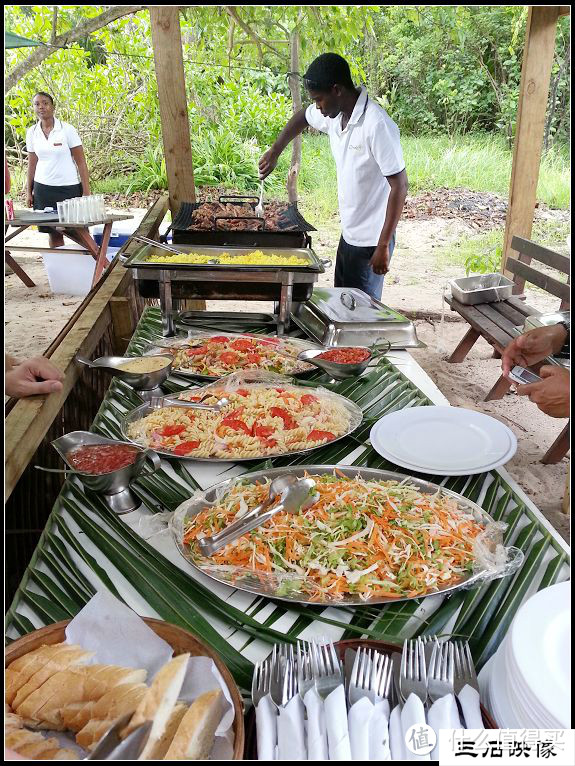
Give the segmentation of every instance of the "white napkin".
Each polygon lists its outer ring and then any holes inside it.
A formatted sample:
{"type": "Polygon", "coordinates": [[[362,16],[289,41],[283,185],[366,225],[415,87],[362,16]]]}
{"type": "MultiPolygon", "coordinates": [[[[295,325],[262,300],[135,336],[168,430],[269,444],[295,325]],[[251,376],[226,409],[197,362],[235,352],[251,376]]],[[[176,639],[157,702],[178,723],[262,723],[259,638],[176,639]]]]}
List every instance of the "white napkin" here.
{"type": "Polygon", "coordinates": [[[462,707],[465,720],[465,728],[470,729],[485,729],[480,709],[480,698],[479,694],[473,687],[467,685],[457,694],[462,707]]]}
{"type": "Polygon", "coordinates": [[[325,699],[324,706],[327,734],[329,760],[340,760],[347,761],[351,760],[351,751],[349,739],[346,702],[343,685],[340,685],[325,699]]]}
{"type": "Polygon", "coordinates": [[[351,755],[352,761],[366,761],[370,760],[370,741],[371,721],[375,707],[368,697],[363,697],[351,706],[348,716],[349,736],[351,755]]]}
{"type": "Polygon", "coordinates": [[[276,760],[277,724],[277,720],[278,716],[276,708],[268,694],[261,699],[256,708],[256,728],[258,760],[276,760]]]}
{"type": "Polygon", "coordinates": [[[384,700],[375,704],[370,724],[370,745],[369,749],[371,761],[387,761],[391,760],[389,726],[390,709],[388,700],[384,700]]]}
{"type": "Polygon", "coordinates": [[[401,723],[401,709],[398,704],[391,713],[389,723],[389,733],[391,757],[393,761],[403,761],[407,759],[405,754],[406,748],[403,739],[401,723]]]}
{"type": "Polygon", "coordinates": [[[296,761],[307,760],[307,752],[305,742],[304,715],[304,706],[299,694],[296,694],[285,707],[279,709],[279,714],[277,723],[278,741],[278,747],[277,760],[291,760],[296,761]]]}
{"type": "Polygon", "coordinates": [[[308,760],[328,760],[328,752],[324,705],[315,688],[311,688],[305,695],[304,702],[307,714],[307,742],[308,760]]]}
{"type": "Polygon", "coordinates": [[[456,702],[453,694],[449,694],[433,703],[428,712],[428,723],[433,729],[437,737],[437,741],[436,746],[430,755],[431,760],[439,760],[439,733],[441,729],[457,729],[461,728],[460,720],[456,702]]]}
{"type": "MultiPolygon", "coordinates": [[[[402,741],[405,743],[405,737],[410,727],[421,724],[427,725],[424,707],[422,701],[413,692],[408,698],[401,712],[401,719],[402,741]]],[[[417,760],[430,760],[430,755],[418,755],[412,752],[405,744],[405,759],[410,761],[417,760]]]]}

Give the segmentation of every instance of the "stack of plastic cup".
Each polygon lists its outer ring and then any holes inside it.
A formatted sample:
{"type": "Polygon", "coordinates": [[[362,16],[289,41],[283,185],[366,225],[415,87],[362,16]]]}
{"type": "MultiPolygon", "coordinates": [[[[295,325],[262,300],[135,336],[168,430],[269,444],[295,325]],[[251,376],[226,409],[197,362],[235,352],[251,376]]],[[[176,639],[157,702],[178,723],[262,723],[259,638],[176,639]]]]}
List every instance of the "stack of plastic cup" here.
{"type": "Polygon", "coordinates": [[[106,209],[103,195],[90,195],[88,196],[76,197],[57,203],[59,221],[64,223],[94,223],[102,220],[106,218],[106,209]]]}

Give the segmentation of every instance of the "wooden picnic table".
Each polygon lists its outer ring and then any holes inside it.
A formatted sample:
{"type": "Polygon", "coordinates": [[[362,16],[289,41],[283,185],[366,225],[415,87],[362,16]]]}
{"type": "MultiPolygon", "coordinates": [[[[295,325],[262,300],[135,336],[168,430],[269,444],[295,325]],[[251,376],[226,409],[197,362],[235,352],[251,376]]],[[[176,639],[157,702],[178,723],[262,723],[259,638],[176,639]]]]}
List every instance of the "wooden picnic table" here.
{"type": "Polygon", "coordinates": [[[5,221],[5,245],[31,226],[48,226],[58,230],[67,238],[80,245],[82,249],[60,248],[50,248],[27,245],[23,246],[11,246],[9,251],[5,248],[4,256],[5,264],[9,266],[25,285],[32,288],[36,285],[22,267],[16,262],[11,253],[16,252],[25,252],[79,254],[89,253],[96,262],[92,283],[92,287],[98,282],[106,267],[106,257],[113,224],[118,221],[132,219],[133,215],[110,215],[91,221],[83,223],[67,223],[56,221],[48,221],[28,220],[28,216],[22,216],[22,211],[16,211],[15,218],[10,221],[5,221]],[[104,224],[101,245],[97,244],[89,231],[89,227],[104,224]],[[9,227],[16,230],[8,234],[9,227]]]}

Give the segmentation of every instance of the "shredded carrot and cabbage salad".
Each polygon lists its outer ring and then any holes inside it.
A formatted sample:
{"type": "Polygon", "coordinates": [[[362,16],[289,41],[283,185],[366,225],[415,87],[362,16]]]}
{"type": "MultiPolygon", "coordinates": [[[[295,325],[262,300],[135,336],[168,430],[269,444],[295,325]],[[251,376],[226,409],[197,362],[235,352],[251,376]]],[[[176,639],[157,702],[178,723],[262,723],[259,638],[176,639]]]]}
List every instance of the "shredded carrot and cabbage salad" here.
{"type": "Polygon", "coordinates": [[[317,601],[342,600],[351,595],[362,599],[418,597],[453,585],[471,576],[474,561],[473,542],[484,527],[476,521],[471,510],[459,505],[456,499],[442,493],[426,494],[407,482],[367,480],[329,474],[314,477],[319,500],[307,510],[298,514],[279,513],[264,525],[246,534],[206,560],[199,551],[197,540],[220,531],[268,497],[269,482],[255,484],[241,480],[213,506],[188,519],[185,524],[183,541],[198,564],[214,565],[229,573],[247,571],[279,581],[277,596],[285,596],[297,591],[317,601]]]}

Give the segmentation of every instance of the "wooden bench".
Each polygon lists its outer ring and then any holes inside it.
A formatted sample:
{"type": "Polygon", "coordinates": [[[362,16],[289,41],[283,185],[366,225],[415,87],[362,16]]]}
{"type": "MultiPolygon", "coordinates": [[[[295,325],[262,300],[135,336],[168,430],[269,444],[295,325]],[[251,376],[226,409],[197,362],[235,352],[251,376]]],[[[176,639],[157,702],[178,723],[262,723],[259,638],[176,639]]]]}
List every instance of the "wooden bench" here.
{"type": "MultiPolygon", "coordinates": [[[[542,313],[525,303],[523,292],[525,283],[533,284],[561,300],[559,310],[570,310],[570,258],[538,245],[520,237],[513,237],[512,248],[520,254],[518,258],[508,257],[505,267],[515,281],[514,296],[504,301],[471,305],[465,305],[450,296],[445,299],[453,311],[459,313],[468,323],[470,327],[447,361],[451,363],[462,362],[478,339],[482,336],[494,349],[494,356],[500,357],[504,349],[516,336],[513,328],[523,326],[527,317],[542,313]],[[566,283],[537,270],[530,265],[533,259],[568,276],[566,283]]],[[[541,461],[545,463],[556,463],[564,457],[569,448],[569,427],[568,424],[541,461]]],[[[486,397],[487,401],[501,398],[510,388],[511,382],[501,375],[486,397]]],[[[532,367],[536,372],[544,362],[532,367]]]]}

